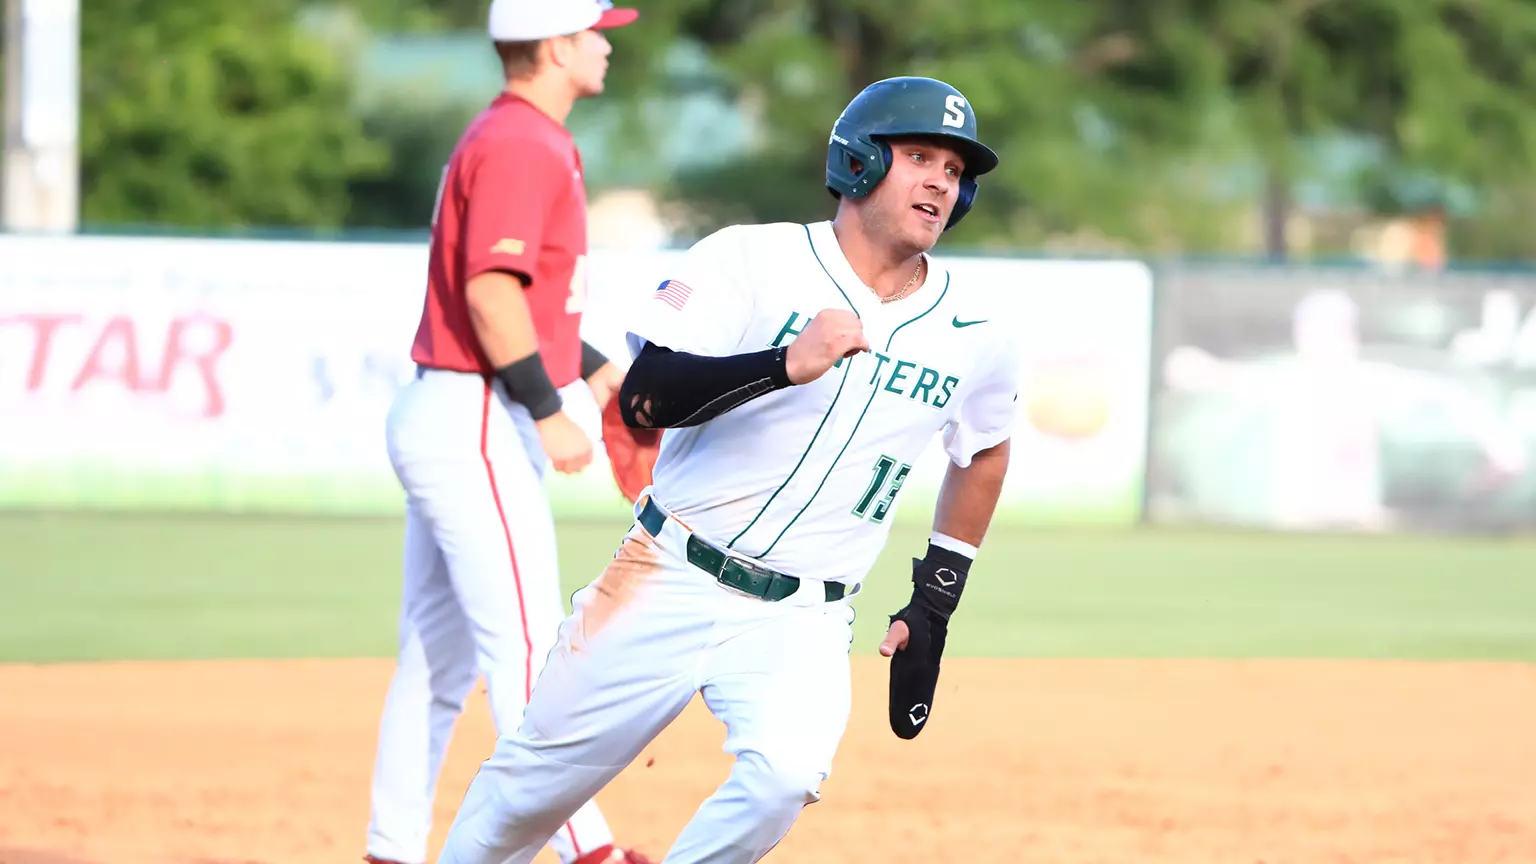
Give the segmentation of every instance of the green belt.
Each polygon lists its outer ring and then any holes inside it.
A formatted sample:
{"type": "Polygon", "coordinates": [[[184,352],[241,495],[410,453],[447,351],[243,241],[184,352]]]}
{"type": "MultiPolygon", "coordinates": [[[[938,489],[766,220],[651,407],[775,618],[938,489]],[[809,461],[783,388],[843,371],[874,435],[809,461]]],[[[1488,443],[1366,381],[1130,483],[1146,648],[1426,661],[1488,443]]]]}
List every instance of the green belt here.
{"type": "MultiPolygon", "coordinates": [[[[692,565],[708,573],[723,584],[767,601],[778,601],[794,594],[799,588],[801,579],[733,557],[690,532],[686,545],[686,560],[692,565]]],[[[653,537],[660,537],[667,515],[648,497],[638,517],[639,524],[653,537]]],[[[826,602],[832,602],[843,598],[847,589],[845,585],[835,582],[823,582],[826,602]]]]}

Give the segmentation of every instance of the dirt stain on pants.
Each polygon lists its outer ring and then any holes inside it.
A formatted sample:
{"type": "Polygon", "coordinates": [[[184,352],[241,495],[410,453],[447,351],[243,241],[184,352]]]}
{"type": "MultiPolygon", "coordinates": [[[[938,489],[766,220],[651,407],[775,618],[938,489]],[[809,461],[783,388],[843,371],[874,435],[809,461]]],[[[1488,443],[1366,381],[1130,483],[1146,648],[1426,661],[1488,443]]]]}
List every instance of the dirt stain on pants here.
{"type": "MultiPolygon", "coordinates": [[[[638,530],[625,538],[613,559],[594,583],[592,592],[584,602],[582,610],[582,639],[587,642],[594,638],[612,621],[615,616],[632,603],[642,586],[660,572],[662,565],[653,539],[638,530]]],[[[573,643],[572,650],[579,651],[579,645],[573,643]]]]}

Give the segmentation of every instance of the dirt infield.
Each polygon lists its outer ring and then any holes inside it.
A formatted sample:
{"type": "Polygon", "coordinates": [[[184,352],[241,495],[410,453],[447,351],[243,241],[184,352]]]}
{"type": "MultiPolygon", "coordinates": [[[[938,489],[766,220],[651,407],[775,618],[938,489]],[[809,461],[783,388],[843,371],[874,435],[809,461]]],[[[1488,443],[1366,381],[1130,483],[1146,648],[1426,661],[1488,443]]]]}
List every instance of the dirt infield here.
{"type": "MultiPolygon", "coordinates": [[[[770,860],[808,864],[855,862],[1061,862],[1279,864],[1536,862],[1536,667],[1517,665],[1136,661],[954,661],[947,665],[932,726],[914,742],[900,742],[885,728],[883,660],[858,657],[855,713],[822,803],[812,806],[770,860]]],[[[383,661],[0,666],[0,863],[13,864],[315,864],[359,861],[377,716],[391,666],[383,661]]],[[[599,798],[617,832],[657,858],[729,767],[721,728],[697,703],[599,798]]],[[[492,733],[482,694],[476,693],[452,746],[438,802],[433,851],[492,733]]]]}

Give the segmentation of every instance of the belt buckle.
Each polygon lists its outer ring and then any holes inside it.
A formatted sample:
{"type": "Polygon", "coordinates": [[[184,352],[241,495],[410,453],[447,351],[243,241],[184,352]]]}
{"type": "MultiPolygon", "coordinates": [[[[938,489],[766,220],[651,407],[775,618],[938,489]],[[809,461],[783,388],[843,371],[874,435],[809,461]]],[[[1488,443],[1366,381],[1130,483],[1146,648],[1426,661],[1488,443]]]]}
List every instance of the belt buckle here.
{"type": "MultiPolygon", "coordinates": [[[[692,530],[658,505],[647,495],[637,498],[635,508],[638,521],[642,521],[645,510],[653,510],[663,523],[674,522],[682,529],[684,537],[683,557],[692,566],[708,574],[720,585],[728,591],[765,602],[774,602],[780,598],[770,598],[771,588],[779,578],[786,578],[794,580],[797,592],[805,580],[782,574],[728,548],[719,546],[692,530]],[[726,571],[734,565],[737,570],[766,582],[764,593],[754,593],[727,582],[726,571]],[[695,543],[707,550],[719,561],[715,567],[706,567],[695,560],[691,548],[695,543]]],[[[649,528],[642,523],[642,527],[649,532],[649,528]]]]}
{"type": "MultiPolygon", "coordinates": [[[[679,552],[689,566],[707,575],[723,587],[745,596],[756,596],[727,583],[725,573],[733,562],[746,569],[751,569],[753,565],[728,549],[719,546],[700,535],[689,530],[679,522],[678,526],[683,529],[683,547],[679,552]],[[700,549],[708,552],[709,563],[699,560],[694,551],[695,545],[700,549]]],[[[668,513],[665,520],[676,522],[668,513]]]]}
{"type": "Polygon", "coordinates": [[[727,549],[721,549],[710,544],[715,551],[723,556],[719,571],[712,574],[717,582],[729,591],[764,602],[772,602],[769,594],[776,578],[781,575],[774,571],[727,549]],[[728,582],[727,571],[733,569],[740,575],[744,575],[754,582],[760,582],[764,589],[761,593],[755,593],[728,582]]]}
{"type": "Polygon", "coordinates": [[[759,578],[766,576],[763,568],[733,552],[708,544],[723,556],[719,570],[712,574],[717,582],[731,592],[758,600],[766,600],[765,594],[757,594],[733,584],[727,581],[727,571],[734,567],[738,572],[743,572],[759,578]]]}

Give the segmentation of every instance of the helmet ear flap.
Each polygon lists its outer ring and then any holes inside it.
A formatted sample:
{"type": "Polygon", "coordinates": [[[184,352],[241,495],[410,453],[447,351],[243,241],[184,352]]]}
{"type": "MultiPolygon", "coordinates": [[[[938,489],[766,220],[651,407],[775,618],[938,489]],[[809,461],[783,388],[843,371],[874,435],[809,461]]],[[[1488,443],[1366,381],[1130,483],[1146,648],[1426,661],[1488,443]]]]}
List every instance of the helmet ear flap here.
{"type": "Polygon", "coordinates": [[[869,195],[889,171],[892,157],[890,147],[882,140],[861,137],[853,142],[855,146],[850,155],[858,160],[861,166],[854,183],[854,189],[850,197],[863,197],[869,195]]]}
{"type": "Polygon", "coordinates": [[[972,207],[979,186],[976,176],[967,174],[962,176],[959,187],[957,201],[945,226],[945,230],[952,228],[961,220],[972,207]]]}
{"type": "Polygon", "coordinates": [[[860,135],[847,139],[841,139],[835,132],[830,143],[826,178],[829,191],[836,197],[847,197],[858,198],[866,196],[888,173],[892,159],[890,148],[885,142],[860,135]]]}

